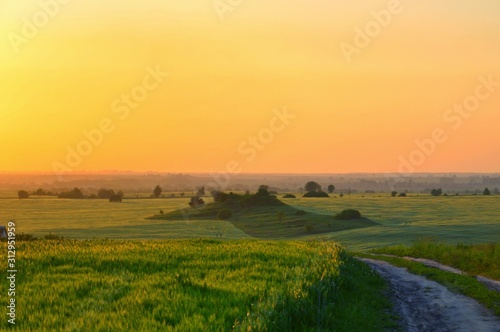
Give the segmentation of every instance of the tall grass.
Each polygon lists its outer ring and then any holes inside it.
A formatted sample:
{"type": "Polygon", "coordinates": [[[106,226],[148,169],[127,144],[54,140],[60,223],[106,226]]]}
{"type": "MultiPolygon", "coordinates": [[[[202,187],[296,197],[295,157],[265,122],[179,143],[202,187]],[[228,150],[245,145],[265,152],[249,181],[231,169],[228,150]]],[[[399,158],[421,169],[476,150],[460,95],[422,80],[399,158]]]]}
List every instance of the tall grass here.
{"type": "MultiPolygon", "coordinates": [[[[302,242],[220,241],[210,240],[132,241],[43,239],[35,241],[18,242],[17,319],[15,329],[23,331],[63,330],[72,331],[208,331],[248,330],[280,331],[285,330],[343,331],[362,330],[380,331],[391,322],[386,313],[391,304],[379,300],[385,285],[382,279],[346,254],[336,243],[302,242]]],[[[1,283],[1,302],[6,303],[6,283],[1,283]]]]}
{"type": "Polygon", "coordinates": [[[389,254],[400,256],[407,256],[431,259],[446,265],[454,267],[464,271],[471,275],[480,275],[489,277],[496,280],[500,280],[500,243],[476,244],[455,244],[455,245],[438,242],[431,238],[422,238],[417,241],[411,246],[397,246],[378,249],[374,251],[378,253],[389,254]]]}

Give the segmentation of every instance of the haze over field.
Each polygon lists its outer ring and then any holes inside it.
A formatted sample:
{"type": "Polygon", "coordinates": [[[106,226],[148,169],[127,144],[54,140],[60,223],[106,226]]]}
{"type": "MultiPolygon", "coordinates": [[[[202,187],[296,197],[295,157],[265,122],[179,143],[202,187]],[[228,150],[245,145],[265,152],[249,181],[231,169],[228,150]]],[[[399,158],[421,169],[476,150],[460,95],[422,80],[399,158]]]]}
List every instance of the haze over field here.
{"type": "Polygon", "coordinates": [[[169,2],[159,0],[143,2],[125,0],[118,3],[93,0],[79,1],[27,1],[5,0],[0,3],[0,131],[2,136],[0,166],[1,171],[100,171],[105,169],[172,172],[315,173],[376,172],[497,172],[500,168],[500,148],[497,135],[500,111],[500,2],[493,0],[471,1],[321,1],[312,3],[305,1],[219,1],[193,0],[169,2]]]}

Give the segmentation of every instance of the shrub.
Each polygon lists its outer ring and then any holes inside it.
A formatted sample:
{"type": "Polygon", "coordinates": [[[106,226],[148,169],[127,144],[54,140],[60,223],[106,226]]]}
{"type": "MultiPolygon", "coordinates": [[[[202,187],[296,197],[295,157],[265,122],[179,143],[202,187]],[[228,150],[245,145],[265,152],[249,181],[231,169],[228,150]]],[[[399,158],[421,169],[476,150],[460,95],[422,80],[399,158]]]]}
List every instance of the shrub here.
{"type": "Polygon", "coordinates": [[[20,234],[16,234],[16,240],[23,241],[36,241],[37,239],[34,235],[25,233],[18,233],[20,234]]]}
{"type": "Polygon", "coordinates": [[[440,188],[438,189],[432,189],[431,191],[431,195],[434,196],[441,196],[442,194],[442,189],[440,188]]]}
{"type": "Polygon", "coordinates": [[[298,216],[304,215],[307,213],[303,210],[299,210],[297,211],[296,212],[297,217],[298,216]]]}
{"type": "Polygon", "coordinates": [[[304,194],[303,197],[321,197],[321,198],[325,197],[329,197],[329,196],[326,192],[320,191],[311,191],[304,194]]]}
{"type": "Polygon", "coordinates": [[[403,192],[404,193],[401,193],[397,196],[400,197],[407,197],[407,194],[403,192]]]}
{"type": "Polygon", "coordinates": [[[296,196],[292,194],[286,194],[282,197],[285,198],[296,198],[296,196]]]}
{"type": "Polygon", "coordinates": [[[224,220],[230,218],[232,215],[233,214],[231,210],[227,209],[222,209],[224,210],[220,210],[217,216],[218,219],[220,220],[224,220]]]}
{"type": "Polygon", "coordinates": [[[120,195],[116,194],[112,195],[109,199],[109,202],[122,202],[122,197],[120,195]]]}
{"type": "Polygon", "coordinates": [[[346,220],[359,219],[361,218],[361,214],[359,211],[352,209],[346,209],[336,215],[335,218],[336,219],[346,220]]]}
{"type": "Polygon", "coordinates": [[[398,192],[396,191],[392,191],[391,194],[392,197],[396,197],[398,194],[398,192]]]}
{"type": "Polygon", "coordinates": [[[45,235],[44,238],[46,240],[52,240],[61,241],[65,239],[64,237],[56,234],[48,233],[50,234],[45,235]]]}

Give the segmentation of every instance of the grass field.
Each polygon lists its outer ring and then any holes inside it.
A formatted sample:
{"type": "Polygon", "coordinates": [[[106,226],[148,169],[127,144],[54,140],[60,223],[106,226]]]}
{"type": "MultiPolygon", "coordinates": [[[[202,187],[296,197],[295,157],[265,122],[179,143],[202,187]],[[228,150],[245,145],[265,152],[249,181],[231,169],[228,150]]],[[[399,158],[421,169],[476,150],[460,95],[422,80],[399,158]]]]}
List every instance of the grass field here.
{"type": "Polygon", "coordinates": [[[406,256],[431,259],[446,265],[457,268],[473,276],[479,275],[491,278],[496,280],[500,280],[500,243],[495,243],[471,245],[462,244],[452,245],[436,242],[431,239],[421,239],[411,246],[396,246],[378,249],[374,251],[376,253],[389,254],[402,257],[406,256]]]}
{"type": "MultiPolygon", "coordinates": [[[[430,236],[440,241],[451,243],[463,243],[467,244],[497,242],[500,237],[500,196],[460,196],[436,197],[426,196],[395,197],[359,194],[333,198],[301,198],[284,200],[288,205],[313,213],[324,215],[333,215],[347,208],[358,209],[364,216],[381,225],[372,227],[301,237],[299,239],[330,239],[340,242],[350,250],[361,251],[385,246],[403,244],[410,245],[420,238],[430,236]]],[[[216,237],[221,235],[225,239],[251,238],[251,236],[226,221],[208,220],[190,220],[184,219],[173,221],[146,220],[145,218],[159,213],[160,209],[167,213],[187,206],[189,198],[159,199],[128,199],[120,204],[113,204],[103,200],[70,200],[50,198],[36,198],[28,200],[0,199],[0,219],[4,225],[11,219],[16,221],[19,232],[32,233],[39,236],[49,233],[54,233],[73,238],[155,239],[187,237],[216,237]]]]}
{"type": "MultiPolygon", "coordinates": [[[[327,242],[259,241],[251,240],[225,241],[192,239],[155,241],[63,240],[18,241],[17,320],[15,329],[23,331],[109,331],[113,330],[134,331],[221,331],[234,330],[303,331],[380,331],[395,324],[387,311],[391,304],[381,296],[386,284],[365,265],[350,257],[336,244],[327,242]]],[[[6,283],[0,283],[1,302],[6,303],[6,283]]]]}

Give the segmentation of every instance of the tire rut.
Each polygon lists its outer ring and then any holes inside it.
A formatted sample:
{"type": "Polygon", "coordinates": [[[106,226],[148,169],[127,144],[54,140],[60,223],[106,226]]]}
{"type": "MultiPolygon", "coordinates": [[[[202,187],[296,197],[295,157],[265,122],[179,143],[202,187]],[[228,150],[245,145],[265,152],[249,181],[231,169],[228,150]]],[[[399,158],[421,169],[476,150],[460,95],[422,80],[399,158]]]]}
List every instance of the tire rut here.
{"type": "Polygon", "coordinates": [[[409,332],[432,331],[457,331],[500,332],[500,319],[474,300],[463,295],[453,293],[438,283],[410,273],[404,268],[396,267],[384,261],[365,258],[359,258],[389,282],[395,308],[401,318],[403,328],[409,332]]]}

